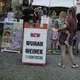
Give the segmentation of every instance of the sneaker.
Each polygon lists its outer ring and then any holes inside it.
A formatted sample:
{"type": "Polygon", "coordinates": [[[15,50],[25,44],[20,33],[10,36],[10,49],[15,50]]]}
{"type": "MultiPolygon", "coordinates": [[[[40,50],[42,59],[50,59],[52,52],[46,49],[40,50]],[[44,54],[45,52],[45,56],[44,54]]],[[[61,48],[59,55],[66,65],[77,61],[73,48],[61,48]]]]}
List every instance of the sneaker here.
{"type": "Polygon", "coordinates": [[[52,50],[52,53],[56,53],[56,51],[54,50],[52,50]]]}
{"type": "Polygon", "coordinates": [[[65,68],[65,65],[63,65],[60,63],[58,63],[58,66],[64,68],[65,68]]]}
{"type": "Polygon", "coordinates": [[[53,51],[51,49],[47,51],[49,52],[49,53],[53,51]]]}
{"type": "Polygon", "coordinates": [[[65,43],[68,47],[69,45],[68,41],[65,41],[65,43]]]}
{"type": "Polygon", "coordinates": [[[80,66],[76,64],[71,67],[73,68],[78,68],[80,66]]]}
{"type": "Polygon", "coordinates": [[[58,63],[58,66],[61,66],[61,63],[58,63]]]}

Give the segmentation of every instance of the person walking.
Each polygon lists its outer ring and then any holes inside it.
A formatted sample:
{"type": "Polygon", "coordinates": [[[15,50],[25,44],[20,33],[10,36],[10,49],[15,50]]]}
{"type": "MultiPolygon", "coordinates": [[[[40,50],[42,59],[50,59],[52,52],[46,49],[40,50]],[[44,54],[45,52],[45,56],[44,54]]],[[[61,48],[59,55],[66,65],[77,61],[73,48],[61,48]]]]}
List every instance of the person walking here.
{"type": "Polygon", "coordinates": [[[36,8],[35,7],[34,12],[33,16],[34,14],[33,18],[33,22],[36,23],[37,23],[39,17],[38,14],[38,9],[36,8]]]}
{"type": "Polygon", "coordinates": [[[30,14],[29,8],[28,7],[24,7],[23,14],[23,18],[24,22],[29,22],[30,14]]]}
{"type": "Polygon", "coordinates": [[[38,23],[39,17],[38,13],[38,9],[36,7],[34,10],[33,19],[34,27],[36,27],[38,23]]]}
{"type": "Polygon", "coordinates": [[[58,29],[61,30],[65,28],[67,28],[70,34],[69,42],[69,46],[67,46],[67,48],[66,47],[65,42],[65,41],[67,37],[68,36],[64,33],[61,33],[59,39],[60,46],[61,50],[61,63],[58,63],[58,67],[59,66],[63,68],[65,68],[65,64],[64,66],[65,62],[65,56],[66,50],[67,49],[68,49],[69,57],[72,63],[72,68],[76,68],[80,67],[76,64],[74,55],[73,54],[73,43],[74,33],[77,28],[77,24],[76,15],[76,11],[74,7],[72,7],[68,10],[67,23],[69,24],[64,24],[64,26],[58,29]]]}
{"type": "Polygon", "coordinates": [[[43,15],[43,11],[41,7],[39,7],[38,10],[39,20],[39,24],[41,22],[41,18],[43,15]]]}

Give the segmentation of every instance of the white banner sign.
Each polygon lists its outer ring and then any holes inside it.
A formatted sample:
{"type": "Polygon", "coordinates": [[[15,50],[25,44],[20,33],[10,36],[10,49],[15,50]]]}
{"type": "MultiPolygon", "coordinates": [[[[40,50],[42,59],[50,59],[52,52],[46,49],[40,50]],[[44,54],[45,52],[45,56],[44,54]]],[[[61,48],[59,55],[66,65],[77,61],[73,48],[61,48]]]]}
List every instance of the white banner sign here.
{"type": "Polygon", "coordinates": [[[43,27],[44,23],[45,25],[46,23],[49,28],[49,17],[43,16],[41,18],[41,23],[40,27],[43,27]]]}
{"type": "Polygon", "coordinates": [[[47,34],[47,29],[43,29],[29,28],[24,28],[24,35],[23,48],[22,61],[22,63],[26,63],[37,64],[45,64],[46,60],[46,48],[47,34]]]}

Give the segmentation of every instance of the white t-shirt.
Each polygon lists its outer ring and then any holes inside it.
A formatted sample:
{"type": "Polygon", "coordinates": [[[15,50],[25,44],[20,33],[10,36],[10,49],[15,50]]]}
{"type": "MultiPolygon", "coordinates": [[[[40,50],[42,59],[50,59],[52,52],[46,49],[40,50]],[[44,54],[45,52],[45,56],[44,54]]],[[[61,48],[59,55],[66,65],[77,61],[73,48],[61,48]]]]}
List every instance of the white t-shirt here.
{"type": "Polygon", "coordinates": [[[9,21],[13,20],[15,15],[14,14],[13,12],[8,12],[7,17],[9,21]]]}
{"type": "Polygon", "coordinates": [[[58,40],[58,30],[55,28],[53,28],[52,31],[52,39],[56,40],[57,38],[58,40]]]}

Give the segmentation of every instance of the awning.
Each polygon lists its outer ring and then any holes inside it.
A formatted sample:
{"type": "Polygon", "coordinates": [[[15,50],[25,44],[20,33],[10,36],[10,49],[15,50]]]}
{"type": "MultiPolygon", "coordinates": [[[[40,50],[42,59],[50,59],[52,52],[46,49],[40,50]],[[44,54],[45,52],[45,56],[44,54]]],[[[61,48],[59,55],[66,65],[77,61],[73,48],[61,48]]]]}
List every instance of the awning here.
{"type": "Polygon", "coordinates": [[[33,0],[33,4],[32,5],[42,6],[51,7],[70,7],[75,5],[75,0],[33,0]]]}

